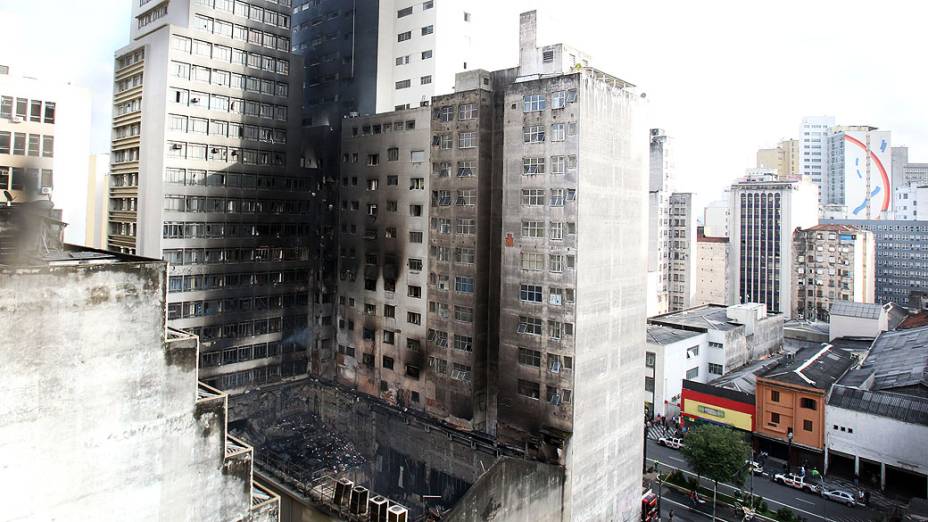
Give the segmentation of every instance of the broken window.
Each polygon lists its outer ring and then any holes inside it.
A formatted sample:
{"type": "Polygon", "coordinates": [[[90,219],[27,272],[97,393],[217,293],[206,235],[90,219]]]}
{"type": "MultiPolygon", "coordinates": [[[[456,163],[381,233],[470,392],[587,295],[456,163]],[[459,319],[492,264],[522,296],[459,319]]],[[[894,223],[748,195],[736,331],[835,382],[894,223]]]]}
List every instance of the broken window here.
{"type": "Polygon", "coordinates": [[[517,328],[517,333],[523,334],[538,335],[542,335],[542,319],[534,317],[524,316],[519,316],[519,322],[517,328]]]}
{"type": "Polygon", "coordinates": [[[519,394],[525,397],[532,399],[538,400],[540,397],[540,387],[538,383],[533,382],[525,380],[519,379],[517,389],[519,394]]]}

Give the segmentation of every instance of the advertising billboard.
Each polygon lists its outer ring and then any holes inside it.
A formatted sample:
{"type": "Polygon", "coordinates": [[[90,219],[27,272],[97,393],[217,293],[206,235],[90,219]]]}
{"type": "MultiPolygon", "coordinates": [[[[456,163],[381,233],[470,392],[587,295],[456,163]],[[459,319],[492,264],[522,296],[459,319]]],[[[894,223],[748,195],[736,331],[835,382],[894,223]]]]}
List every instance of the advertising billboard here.
{"type": "Polygon", "coordinates": [[[890,178],[891,162],[891,152],[890,131],[877,131],[844,131],[844,199],[850,218],[857,219],[879,219],[884,212],[891,211],[892,191],[890,178]]]}

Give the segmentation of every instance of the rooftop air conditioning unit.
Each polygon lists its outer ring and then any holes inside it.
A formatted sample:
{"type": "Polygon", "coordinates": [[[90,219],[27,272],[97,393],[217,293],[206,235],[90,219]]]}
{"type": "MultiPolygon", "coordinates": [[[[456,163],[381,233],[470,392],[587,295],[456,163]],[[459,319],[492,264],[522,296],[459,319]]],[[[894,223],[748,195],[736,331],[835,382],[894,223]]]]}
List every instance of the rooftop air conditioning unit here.
{"type": "Polygon", "coordinates": [[[379,495],[372,498],[368,501],[368,508],[369,522],[387,522],[387,517],[389,506],[389,500],[382,496],[379,495]]]}
{"type": "Polygon", "coordinates": [[[22,123],[25,121],[23,117],[17,116],[11,116],[10,118],[10,122],[15,124],[16,123],[22,123]]]}
{"type": "Polygon", "coordinates": [[[356,486],[350,491],[349,511],[351,514],[360,515],[367,513],[369,492],[367,488],[360,486],[356,486]]]}
{"type": "Polygon", "coordinates": [[[171,145],[171,149],[174,150],[180,150],[183,148],[181,144],[178,144],[176,143],[171,145]]]}
{"type": "Polygon", "coordinates": [[[351,490],[354,484],[352,481],[345,478],[336,480],[333,500],[334,504],[337,506],[343,506],[348,504],[351,490]]]}
{"type": "Polygon", "coordinates": [[[200,102],[200,99],[196,97],[194,97],[190,99],[190,102],[195,104],[200,102]]]}
{"type": "Polygon", "coordinates": [[[392,505],[388,510],[388,515],[387,522],[407,522],[408,511],[405,507],[398,505],[392,505]]]}

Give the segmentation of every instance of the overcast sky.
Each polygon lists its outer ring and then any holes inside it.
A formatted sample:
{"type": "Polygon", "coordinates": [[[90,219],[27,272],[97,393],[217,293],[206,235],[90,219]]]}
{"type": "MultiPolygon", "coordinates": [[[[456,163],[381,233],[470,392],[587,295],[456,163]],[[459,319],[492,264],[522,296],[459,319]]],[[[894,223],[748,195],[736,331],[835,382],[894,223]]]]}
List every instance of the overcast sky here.
{"type": "MultiPolygon", "coordinates": [[[[913,161],[928,161],[928,68],[924,66],[925,24],[928,19],[928,2],[895,0],[872,1],[838,0],[721,1],[659,0],[474,0],[474,12],[487,25],[486,38],[477,38],[487,59],[475,65],[490,69],[511,66],[517,63],[518,12],[536,8],[539,13],[539,44],[566,42],[592,55],[592,65],[639,86],[649,99],[651,124],[663,128],[676,139],[677,176],[681,190],[697,192],[701,203],[717,198],[724,187],[754,163],[756,148],[773,146],[780,138],[796,136],[803,115],[830,114],[843,124],[869,124],[892,131],[893,145],[908,145],[913,161]]],[[[17,63],[32,75],[84,85],[93,90],[95,102],[93,147],[98,152],[108,150],[109,121],[113,50],[127,43],[130,0],[0,0],[0,63],[17,63]]]]}

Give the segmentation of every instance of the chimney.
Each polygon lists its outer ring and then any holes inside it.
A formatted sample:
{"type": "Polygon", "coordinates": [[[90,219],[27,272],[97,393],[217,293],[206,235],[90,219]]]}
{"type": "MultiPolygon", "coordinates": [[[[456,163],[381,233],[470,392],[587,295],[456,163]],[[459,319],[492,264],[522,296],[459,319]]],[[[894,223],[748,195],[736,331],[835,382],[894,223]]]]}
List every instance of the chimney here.
{"type": "Polygon", "coordinates": [[[532,63],[536,49],[537,29],[537,11],[533,10],[531,11],[520,13],[520,29],[519,33],[520,51],[520,65],[532,63]]]}

